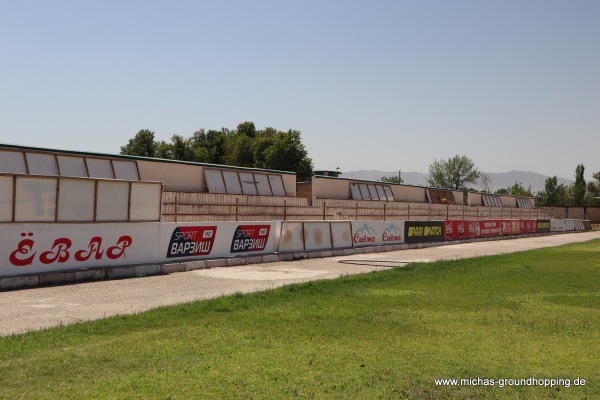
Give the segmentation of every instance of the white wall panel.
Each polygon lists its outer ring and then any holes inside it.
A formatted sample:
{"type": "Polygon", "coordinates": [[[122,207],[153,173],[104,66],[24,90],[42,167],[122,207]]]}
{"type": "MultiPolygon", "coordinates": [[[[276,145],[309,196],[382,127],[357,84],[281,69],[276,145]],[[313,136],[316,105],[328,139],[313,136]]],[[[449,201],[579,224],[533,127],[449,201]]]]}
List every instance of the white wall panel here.
{"type": "Polygon", "coordinates": [[[369,191],[368,186],[369,185],[361,183],[360,185],[359,183],[359,187],[361,194],[363,200],[371,200],[372,198],[369,191]]]}
{"type": "Polygon", "coordinates": [[[0,172],[9,173],[15,173],[26,174],[27,172],[25,161],[25,157],[23,152],[13,151],[6,151],[0,150],[0,172]]]}
{"type": "Polygon", "coordinates": [[[395,201],[393,193],[391,187],[386,185],[387,186],[383,186],[384,191],[387,199],[387,201],[395,201]]]}
{"type": "Polygon", "coordinates": [[[29,174],[45,175],[49,175],[54,176],[58,175],[58,168],[55,156],[53,155],[37,153],[26,153],[26,156],[29,169],[29,174]]]}
{"type": "Polygon", "coordinates": [[[566,224],[564,220],[555,219],[551,219],[550,222],[550,229],[552,232],[556,232],[565,231],[566,229],[566,224]]]}
{"type": "Polygon", "coordinates": [[[385,192],[384,187],[383,185],[375,185],[377,192],[378,195],[380,200],[387,200],[387,196],[385,192]]]}
{"type": "Polygon", "coordinates": [[[294,251],[300,251],[304,250],[303,227],[301,222],[291,222],[283,221],[281,224],[281,234],[280,238],[278,252],[294,251]]]}
{"type": "Polygon", "coordinates": [[[239,172],[239,178],[241,182],[243,194],[250,195],[256,195],[258,194],[254,177],[252,173],[243,172],[239,172]]]}
{"type": "Polygon", "coordinates": [[[130,220],[133,221],[160,221],[161,215],[161,206],[162,202],[161,189],[161,184],[137,183],[133,183],[131,187],[131,197],[130,220]]]}
{"type": "Polygon", "coordinates": [[[259,195],[267,195],[269,196],[273,195],[269,182],[268,176],[266,174],[262,174],[254,173],[254,177],[255,179],[258,192],[259,195]]]}
{"type": "Polygon", "coordinates": [[[345,248],[352,247],[352,237],[351,224],[348,220],[343,222],[330,222],[331,226],[332,236],[332,248],[345,248]]]}
{"type": "Polygon", "coordinates": [[[367,185],[370,195],[370,196],[372,200],[379,200],[379,196],[375,186],[370,184],[368,185],[367,185]]]}
{"type": "Polygon", "coordinates": [[[224,180],[222,174],[220,170],[205,169],[204,172],[207,187],[210,193],[227,193],[227,191],[224,180]]]}
{"type": "Polygon", "coordinates": [[[269,180],[273,194],[273,195],[280,196],[286,196],[286,193],[282,178],[280,175],[268,175],[269,180]]]}
{"type": "Polygon", "coordinates": [[[45,221],[55,221],[56,200],[57,178],[40,178],[18,177],[16,187],[16,201],[15,218],[16,222],[45,221]]]}
{"type": "Polygon", "coordinates": [[[112,160],[115,176],[116,179],[120,179],[132,181],[140,181],[137,168],[135,161],[130,161],[112,160]]]}
{"type": "Polygon", "coordinates": [[[58,164],[61,176],[74,177],[87,177],[87,175],[84,158],[82,157],[58,156],[58,164]]]}
{"type": "Polygon", "coordinates": [[[60,178],[59,183],[58,214],[58,222],[88,221],[93,221],[94,213],[95,181],[91,180],[60,178]]]}
{"type": "Polygon", "coordinates": [[[111,160],[90,158],[86,158],[87,167],[88,169],[89,177],[99,178],[114,179],[114,175],[110,161],[111,160]]]}
{"type": "Polygon", "coordinates": [[[330,224],[327,222],[304,222],[304,241],[306,250],[311,250],[332,249],[332,241],[330,228],[330,224]]]}
{"type": "Polygon", "coordinates": [[[97,196],[96,221],[126,221],[128,217],[129,191],[129,183],[117,181],[98,181],[97,192],[97,196]]]}
{"type": "Polygon", "coordinates": [[[358,185],[359,184],[353,183],[349,185],[351,186],[350,187],[352,199],[357,200],[362,200],[362,197],[360,189],[358,185]]]}
{"type": "Polygon", "coordinates": [[[12,221],[13,201],[13,176],[0,176],[0,222],[8,222],[12,221]]]}
{"type": "Polygon", "coordinates": [[[229,194],[243,194],[239,178],[237,171],[222,171],[228,195],[229,194]]]}

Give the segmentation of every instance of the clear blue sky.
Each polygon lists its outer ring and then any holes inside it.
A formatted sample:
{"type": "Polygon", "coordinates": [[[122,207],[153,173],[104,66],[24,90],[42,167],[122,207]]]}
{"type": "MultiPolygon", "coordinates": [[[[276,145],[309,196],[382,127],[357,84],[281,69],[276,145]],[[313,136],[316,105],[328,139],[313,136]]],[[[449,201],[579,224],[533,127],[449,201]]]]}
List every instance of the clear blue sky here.
{"type": "Polygon", "coordinates": [[[600,1],[478,1],[283,1],[60,1],[0,0],[0,143],[114,153],[142,128],[154,130],[158,139],[167,140],[175,133],[188,137],[197,129],[235,128],[239,122],[253,121],[258,128],[298,129],[317,169],[370,169],[426,172],[431,161],[461,154],[471,157],[482,172],[525,170],[572,179],[577,163],[584,163],[588,180],[600,167],[600,1]]]}

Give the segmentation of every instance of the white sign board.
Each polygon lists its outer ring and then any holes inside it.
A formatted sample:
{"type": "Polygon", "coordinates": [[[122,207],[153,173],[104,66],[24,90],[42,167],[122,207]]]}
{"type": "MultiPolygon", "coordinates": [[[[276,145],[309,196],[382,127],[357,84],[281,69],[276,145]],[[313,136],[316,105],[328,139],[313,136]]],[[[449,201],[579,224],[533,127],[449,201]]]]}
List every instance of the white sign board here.
{"type": "Polygon", "coordinates": [[[113,224],[0,224],[0,276],[40,273],[92,267],[117,266],[156,262],[158,258],[159,236],[160,223],[113,224]]]}
{"type": "Polygon", "coordinates": [[[404,221],[364,221],[352,221],[352,241],[354,246],[367,246],[391,244],[400,244],[405,242],[404,233],[404,221]]]}

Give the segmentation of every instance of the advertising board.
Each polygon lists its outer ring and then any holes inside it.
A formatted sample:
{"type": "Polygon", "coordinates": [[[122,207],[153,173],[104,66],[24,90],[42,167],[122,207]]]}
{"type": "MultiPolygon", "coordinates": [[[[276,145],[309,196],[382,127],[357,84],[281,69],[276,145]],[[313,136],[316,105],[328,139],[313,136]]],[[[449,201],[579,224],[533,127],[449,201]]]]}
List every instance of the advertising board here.
{"type": "Polygon", "coordinates": [[[475,221],[457,220],[448,220],[444,222],[444,240],[456,240],[475,237],[475,221]]]}
{"type": "Polygon", "coordinates": [[[55,271],[104,266],[117,266],[155,262],[159,255],[158,251],[160,223],[140,223],[136,224],[119,223],[115,224],[10,224],[0,225],[0,276],[16,275],[34,273],[43,273],[55,271]]]}
{"type": "Polygon", "coordinates": [[[550,231],[555,232],[557,232],[566,231],[567,227],[565,221],[563,220],[555,219],[551,219],[550,222],[550,231]]]}
{"type": "Polygon", "coordinates": [[[536,231],[536,220],[530,219],[532,220],[520,220],[520,227],[521,233],[535,233],[536,231]]]}
{"type": "Polygon", "coordinates": [[[160,256],[158,261],[172,261],[176,259],[182,260],[200,258],[213,258],[266,253],[275,253],[275,228],[276,222],[201,222],[199,223],[162,223],[160,231],[160,256]]]}
{"type": "Polygon", "coordinates": [[[415,243],[444,241],[444,221],[404,221],[405,231],[405,239],[406,243],[415,243]]]}
{"type": "Polygon", "coordinates": [[[369,246],[391,244],[400,244],[405,242],[404,237],[404,227],[405,221],[352,221],[352,242],[354,246],[369,246]]]}
{"type": "Polygon", "coordinates": [[[521,232],[521,225],[519,220],[501,220],[501,234],[504,235],[513,235],[520,234],[521,232]]]}
{"type": "Polygon", "coordinates": [[[536,232],[550,232],[551,230],[551,220],[547,219],[539,219],[537,220],[536,221],[536,232]]]}
{"type": "Polygon", "coordinates": [[[476,237],[487,237],[500,236],[502,233],[501,220],[481,220],[479,221],[475,221],[475,225],[476,237]]]}

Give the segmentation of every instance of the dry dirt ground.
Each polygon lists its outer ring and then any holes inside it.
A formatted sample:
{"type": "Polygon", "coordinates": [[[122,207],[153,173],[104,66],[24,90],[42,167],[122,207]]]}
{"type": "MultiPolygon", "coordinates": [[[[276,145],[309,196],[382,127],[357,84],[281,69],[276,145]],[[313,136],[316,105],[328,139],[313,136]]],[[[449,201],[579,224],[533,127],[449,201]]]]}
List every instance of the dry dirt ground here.
{"type": "Polygon", "coordinates": [[[205,269],[150,277],[100,281],[0,292],[0,335],[6,335],[60,325],[102,318],[119,314],[135,313],[162,306],[210,298],[233,293],[258,291],[293,283],[324,279],[331,279],[345,275],[362,273],[404,265],[405,262],[464,258],[477,256],[508,253],[600,238],[600,231],[471,243],[380,253],[372,253],[348,256],[313,259],[222,268],[205,269]]]}

